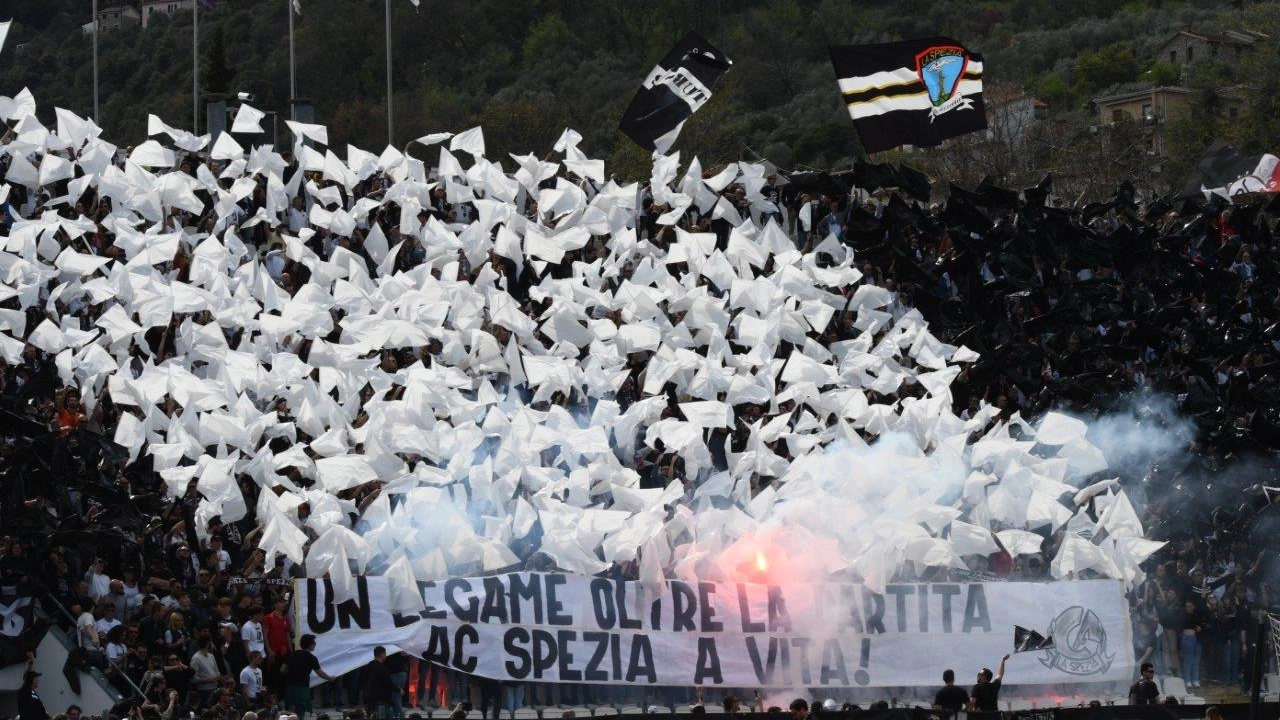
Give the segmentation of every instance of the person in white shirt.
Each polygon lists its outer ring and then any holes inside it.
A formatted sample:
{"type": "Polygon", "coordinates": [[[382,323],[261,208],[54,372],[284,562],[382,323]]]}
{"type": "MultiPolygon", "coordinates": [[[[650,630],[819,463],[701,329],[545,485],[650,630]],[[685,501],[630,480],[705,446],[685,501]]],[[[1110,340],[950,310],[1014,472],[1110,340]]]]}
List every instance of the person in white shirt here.
{"type": "Polygon", "coordinates": [[[101,643],[97,632],[95,619],[92,613],[83,609],[81,602],[77,600],[71,603],[69,610],[76,617],[77,635],[77,642],[82,649],[89,650],[101,650],[101,643]]]}
{"type": "Polygon", "coordinates": [[[85,574],[84,580],[89,584],[90,596],[98,603],[109,593],[111,580],[109,576],[104,573],[104,561],[100,558],[95,558],[90,568],[85,574]]]}
{"type": "Polygon", "coordinates": [[[284,249],[275,249],[270,251],[265,255],[262,263],[268,274],[273,280],[278,283],[283,275],[286,264],[286,257],[284,249]]]}
{"type": "Polygon", "coordinates": [[[103,616],[94,623],[99,638],[107,637],[113,628],[122,626],[123,623],[118,619],[115,604],[106,604],[103,608],[103,616]]]}
{"type": "Polygon", "coordinates": [[[231,566],[231,558],[229,553],[224,549],[221,537],[215,535],[210,537],[208,541],[208,551],[218,553],[219,569],[225,570],[231,566]]]}
{"type": "Polygon", "coordinates": [[[239,677],[242,697],[247,707],[256,707],[258,697],[263,687],[263,675],[260,667],[263,655],[256,651],[249,654],[249,664],[241,670],[239,677]]]}
{"type": "Polygon", "coordinates": [[[240,636],[244,646],[246,658],[256,652],[261,654],[265,652],[263,629],[261,623],[263,616],[263,609],[259,604],[250,608],[250,619],[246,621],[240,631],[240,636]]]}
{"type": "Polygon", "coordinates": [[[290,234],[296,236],[302,229],[307,227],[309,223],[309,217],[303,205],[303,198],[300,196],[295,196],[291,202],[291,206],[288,211],[288,223],[290,234]]]}

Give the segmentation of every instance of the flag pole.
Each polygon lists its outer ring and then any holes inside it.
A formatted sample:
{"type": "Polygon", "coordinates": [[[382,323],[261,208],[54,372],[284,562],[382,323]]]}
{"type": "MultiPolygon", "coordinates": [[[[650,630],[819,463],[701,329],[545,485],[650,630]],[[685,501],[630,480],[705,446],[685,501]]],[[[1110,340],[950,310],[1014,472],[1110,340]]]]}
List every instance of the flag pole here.
{"type": "Polygon", "coordinates": [[[385,0],[386,50],[386,78],[387,90],[386,109],[388,133],[388,146],[394,146],[393,121],[393,103],[392,70],[391,23],[391,0],[385,0]]]}
{"type": "Polygon", "coordinates": [[[99,70],[98,57],[99,31],[98,0],[93,0],[92,4],[93,20],[93,118],[95,122],[100,122],[99,111],[99,70]]]}
{"type": "Polygon", "coordinates": [[[193,0],[192,8],[193,14],[193,112],[193,133],[199,134],[199,82],[198,75],[199,71],[198,62],[198,11],[200,0],[193,0]]]}
{"type": "Polygon", "coordinates": [[[296,120],[296,84],[294,42],[294,0],[286,0],[288,14],[289,46],[290,97],[290,119],[296,120]]]}

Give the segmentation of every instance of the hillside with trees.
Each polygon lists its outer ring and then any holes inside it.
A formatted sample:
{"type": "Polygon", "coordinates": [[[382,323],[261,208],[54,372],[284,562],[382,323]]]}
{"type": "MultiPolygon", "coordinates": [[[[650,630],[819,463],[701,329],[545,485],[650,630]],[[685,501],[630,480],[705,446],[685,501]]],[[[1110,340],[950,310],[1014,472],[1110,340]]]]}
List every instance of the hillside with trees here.
{"type": "MultiPolygon", "coordinates": [[[[584,151],[606,158],[612,171],[632,176],[647,164],[646,154],[616,131],[618,119],[647,70],[689,29],[703,34],[736,61],[712,100],[686,126],[675,149],[699,155],[706,166],[741,158],[765,157],[782,167],[840,168],[864,156],[840,99],[826,49],[829,44],[852,44],[947,34],[985,55],[988,101],[1027,96],[1043,103],[1027,143],[998,152],[981,137],[910,155],[934,175],[974,182],[984,174],[1014,184],[1049,169],[1067,178],[1095,169],[1095,184],[1142,176],[1153,193],[1175,187],[1211,140],[1224,137],[1247,153],[1276,148],[1280,59],[1274,40],[1244,59],[1205,67],[1189,77],[1154,51],[1181,27],[1213,32],[1250,27],[1280,39],[1280,2],[1055,0],[903,0],[872,5],[836,0],[600,0],[584,3],[561,0],[423,0],[418,10],[407,0],[393,0],[392,34],[397,146],[433,131],[483,125],[492,158],[507,152],[544,152],[567,125],[582,132],[584,151]],[[1170,145],[1162,158],[1151,158],[1136,127],[1101,130],[1092,99],[1109,88],[1183,82],[1198,89],[1190,111],[1167,128],[1170,145]],[[1244,113],[1232,119],[1215,110],[1215,94],[1225,85],[1239,86],[1249,101],[1244,113]]],[[[314,100],[316,121],[328,124],[334,146],[380,147],[386,142],[384,21],[382,0],[303,0],[295,35],[299,96],[314,100]]],[[[143,138],[148,112],[178,126],[191,126],[191,13],[184,12],[100,34],[101,125],[116,143],[143,138]]],[[[0,16],[16,20],[0,61],[0,94],[11,95],[27,85],[50,115],[56,105],[88,116],[93,105],[89,0],[0,3],[0,16]]],[[[254,92],[257,107],[288,116],[288,0],[219,0],[200,14],[201,84],[205,92],[254,92]]]]}

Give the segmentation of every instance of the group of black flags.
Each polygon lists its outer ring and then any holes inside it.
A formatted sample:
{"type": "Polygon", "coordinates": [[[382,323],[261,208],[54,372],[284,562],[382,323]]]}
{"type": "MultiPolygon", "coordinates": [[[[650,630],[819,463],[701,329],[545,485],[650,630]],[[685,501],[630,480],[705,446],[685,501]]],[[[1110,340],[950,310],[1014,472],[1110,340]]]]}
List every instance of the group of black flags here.
{"type": "MultiPolygon", "coordinates": [[[[982,55],[971,52],[953,39],[939,36],[896,42],[829,48],[840,90],[866,153],[872,153],[905,145],[934,146],[947,139],[987,128],[982,92],[982,55]]],[[[673,144],[685,121],[709,100],[714,88],[733,63],[728,57],[696,32],[690,32],[654,67],[622,117],[620,129],[644,149],[664,154],[673,144]]]]}

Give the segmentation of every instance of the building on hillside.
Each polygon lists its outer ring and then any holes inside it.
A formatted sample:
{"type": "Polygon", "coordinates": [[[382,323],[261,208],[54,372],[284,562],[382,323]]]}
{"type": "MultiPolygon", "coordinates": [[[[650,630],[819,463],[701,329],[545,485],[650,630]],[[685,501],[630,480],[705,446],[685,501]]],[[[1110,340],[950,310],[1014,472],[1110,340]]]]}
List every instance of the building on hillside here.
{"type": "Polygon", "coordinates": [[[1189,29],[1179,31],[1159,47],[1155,56],[1158,61],[1176,63],[1183,69],[1183,82],[1186,82],[1189,70],[1197,64],[1213,61],[1231,61],[1242,56],[1256,46],[1271,38],[1268,34],[1253,30],[1229,30],[1220,34],[1204,33],[1189,29]]]}
{"type": "MultiPolygon", "coordinates": [[[[99,27],[104,31],[110,31],[128,27],[136,27],[140,24],[141,18],[137,9],[129,5],[118,5],[118,6],[99,8],[97,18],[99,27]]],[[[87,32],[92,32],[92,23],[90,23],[87,32]]]]}
{"type": "Polygon", "coordinates": [[[144,0],[141,4],[141,15],[142,27],[146,28],[155,17],[162,16],[168,16],[182,12],[191,12],[196,0],[144,0]]]}
{"type": "Polygon", "coordinates": [[[984,97],[986,108],[988,124],[987,134],[989,138],[1000,140],[1014,146],[1022,144],[1035,124],[1048,117],[1048,107],[1046,103],[1032,95],[1020,94],[1010,96],[993,93],[984,97]]]}
{"type": "MultiPolygon", "coordinates": [[[[1151,141],[1150,153],[1159,157],[1165,154],[1164,137],[1166,123],[1171,119],[1187,111],[1193,104],[1203,98],[1203,91],[1177,86],[1158,86],[1126,91],[1096,98],[1093,102],[1097,109],[1099,121],[1105,125],[1127,122],[1135,122],[1145,129],[1151,141]]],[[[1245,108],[1246,102],[1242,86],[1232,86],[1219,89],[1216,94],[1217,111],[1230,121],[1234,121],[1245,108]]]]}

